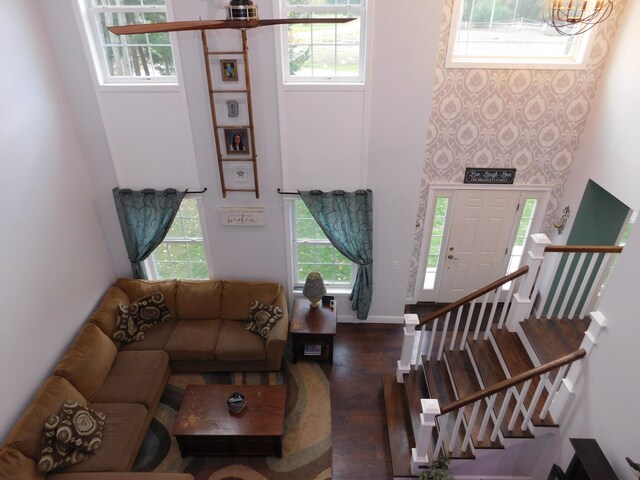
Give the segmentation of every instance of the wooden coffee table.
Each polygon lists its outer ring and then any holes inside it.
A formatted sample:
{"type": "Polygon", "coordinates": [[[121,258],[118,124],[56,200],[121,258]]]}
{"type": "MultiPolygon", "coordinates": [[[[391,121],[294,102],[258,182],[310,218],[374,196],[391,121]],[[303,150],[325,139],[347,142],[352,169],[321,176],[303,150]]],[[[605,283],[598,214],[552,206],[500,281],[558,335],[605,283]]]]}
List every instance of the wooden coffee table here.
{"type": "Polygon", "coordinates": [[[176,438],[182,456],[252,455],[272,456],[282,457],[282,439],[284,428],[286,385],[187,385],[184,395],[172,432],[176,438]],[[227,408],[226,399],[234,390],[246,395],[247,405],[240,413],[233,413],[227,408]]]}

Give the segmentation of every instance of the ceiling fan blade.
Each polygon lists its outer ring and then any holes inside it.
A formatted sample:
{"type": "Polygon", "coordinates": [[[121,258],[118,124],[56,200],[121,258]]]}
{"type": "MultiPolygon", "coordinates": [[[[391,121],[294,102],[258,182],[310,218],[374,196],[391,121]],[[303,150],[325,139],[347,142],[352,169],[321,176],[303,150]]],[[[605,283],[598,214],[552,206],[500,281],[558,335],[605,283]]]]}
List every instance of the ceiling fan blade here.
{"type": "Polygon", "coordinates": [[[135,24],[129,25],[108,27],[108,30],[117,35],[142,34],[150,33],[171,32],[208,29],[223,28],[228,28],[226,20],[198,20],[196,21],[183,21],[140,24],[135,24]]]}
{"type": "Polygon", "coordinates": [[[285,19],[243,20],[211,20],[183,21],[116,26],[108,27],[109,31],[117,35],[141,34],[167,32],[173,32],[195,30],[222,29],[230,28],[235,29],[241,29],[254,28],[262,26],[285,24],[335,23],[345,23],[356,19],[354,18],[287,18],[285,19]]]}
{"type": "Polygon", "coordinates": [[[283,24],[295,24],[328,23],[336,24],[339,23],[346,23],[357,19],[355,18],[287,18],[283,19],[270,19],[258,20],[258,26],[276,25],[283,24]]]}

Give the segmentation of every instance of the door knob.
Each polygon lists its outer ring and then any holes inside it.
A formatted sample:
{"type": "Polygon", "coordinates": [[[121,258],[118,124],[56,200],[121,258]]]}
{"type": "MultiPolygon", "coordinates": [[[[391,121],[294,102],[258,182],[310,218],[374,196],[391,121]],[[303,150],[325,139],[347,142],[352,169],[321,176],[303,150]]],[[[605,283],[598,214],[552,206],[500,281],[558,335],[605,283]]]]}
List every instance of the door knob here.
{"type": "Polygon", "coordinates": [[[447,257],[448,259],[452,259],[457,260],[457,257],[455,257],[451,254],[450,253],[447,257]]]}

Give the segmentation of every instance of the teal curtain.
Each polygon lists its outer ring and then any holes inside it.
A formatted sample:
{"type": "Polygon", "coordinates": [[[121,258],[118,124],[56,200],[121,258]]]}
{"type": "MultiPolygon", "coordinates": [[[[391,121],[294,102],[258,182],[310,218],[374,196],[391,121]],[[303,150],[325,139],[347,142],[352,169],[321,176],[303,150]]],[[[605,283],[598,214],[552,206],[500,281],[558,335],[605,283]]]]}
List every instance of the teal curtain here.
{"type": "Polygon", "coordinates": [[[134,279],[146,279],[146,274],[142,263],[164,239],[178,211],[181,202],[187,192],[180,192],[175,189],[158,190],[148,189],[137,191],[126,189],[113,188],[113,194],[114,200],[127,251],[132,267],[134,279]]]}
{"type": "Polygon", "coordinates": [[[363,320],[367,318],[371,303],[373,286],[372,232],[373,215],[372,208],[373,196],[371,190],[358,190],[354,192],[346,192],[338,190],[324,193],[318,190],[299,191],[300,196],[323,231],[334,247],[343,255],[358,265],[356,277],[350,297],[352,301],[352,309],[357,311],[357,318],[363,320]]]}

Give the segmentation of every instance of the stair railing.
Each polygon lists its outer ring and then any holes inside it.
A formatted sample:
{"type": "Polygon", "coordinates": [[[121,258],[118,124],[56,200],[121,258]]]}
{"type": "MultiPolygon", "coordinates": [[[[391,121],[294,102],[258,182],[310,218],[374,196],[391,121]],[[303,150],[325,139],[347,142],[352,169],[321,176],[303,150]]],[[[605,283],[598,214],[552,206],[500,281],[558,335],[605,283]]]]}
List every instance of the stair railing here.
{"type": "Polygon", "coordinates": [[[531,421],[538,408],[540,420],[547,416],[551,404],[570,365],[586,356],[587,352],[582,348],[570,354],[485,388],[462,399],[451,402],[441,407],[431,426],[421,427],[417,437],[416,450],[416,457],[427,457],[432,439],[436,440],[432,458],[437,458],[444,448],[450,457],[454,453],[467,452],[473,440],[480,442],[481,440],[495,442],[500,433],[501,427],[506,418],[509,404],[515,398],[516,404],[508,420],[507,429],[511,431],[517,427],[523,430],[531,429],[531,421]],[[557,374],[542,406],[540,405],[543,392],[551,374],[557,370],[557,374]],[[496,416],[493,409],[499,396],[503,397],[502,404],[496,416]],[[432,431],[436,424],[437,424],[437,438],[432,431]],[[535,388],[533,394],[529,394],[531,387],[535,388]],[[444,415],[451,415],[450,419],[445,419],[444,415]],[[446,423],[450,428],[443,428],[446,423]]]}
{"type": "Polygon", "coordinates": [[[594,309],[597,299],[614,261],[623,250],[622,246],[586,246],[564,245],[546,245],[545,250],[545,259],[542,265],[539,278],[546,280],[547,285],[546,292],[540,291],[541,282],[537,282],[531,296],[534,300],[540,294],[539,305],[535,314],[538,319],[543,316],[558,318],[575,318],[576,314],[581,319],[594,309]],[[552,278],[548,271],[554,272],[552,278]]]}

